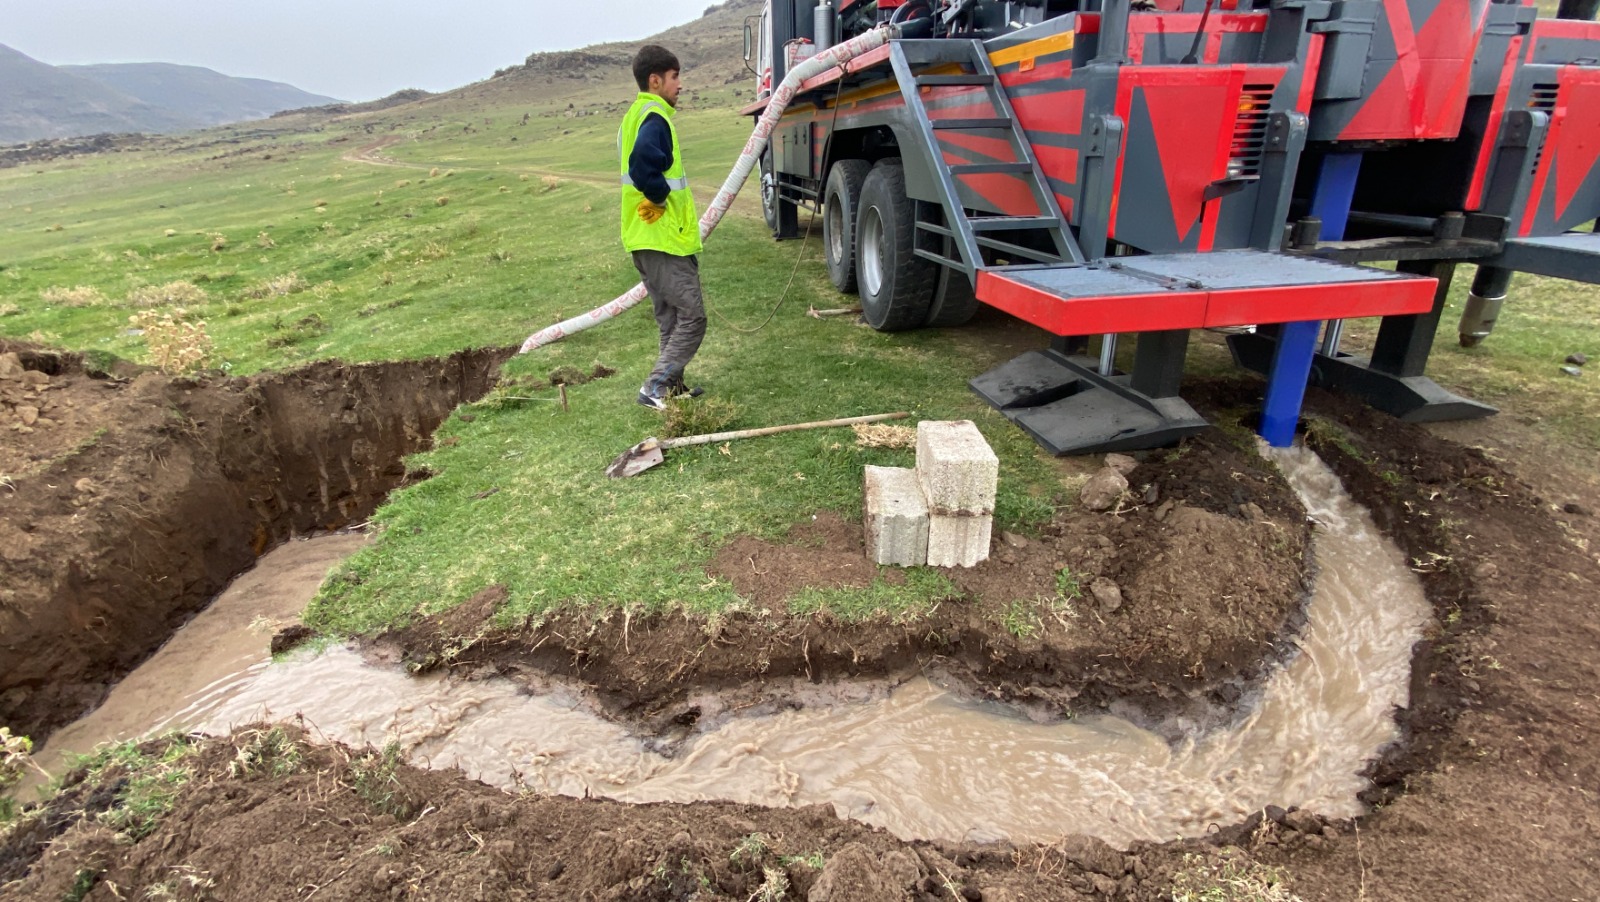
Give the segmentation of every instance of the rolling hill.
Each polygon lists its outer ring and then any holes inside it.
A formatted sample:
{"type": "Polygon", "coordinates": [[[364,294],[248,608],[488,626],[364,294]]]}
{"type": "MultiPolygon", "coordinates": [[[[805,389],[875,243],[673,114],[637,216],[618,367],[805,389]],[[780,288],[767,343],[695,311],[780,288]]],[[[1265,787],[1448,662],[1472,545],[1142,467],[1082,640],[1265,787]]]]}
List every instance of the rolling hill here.
{"type": "Polygon", "coordinates": [[[335,98],[313,94],[285,83],[253,78],[231,77],[207,68],[166,63],[130,63],[58,67],[64,71],[86,77],[152,106],[181,112],[207,126],[265,118],[282,110],[340,102],[335,98]]]}
{"type": "Polygon", "coordinates": [[[332,98],[310,94],[288,85],[256,79],[232,78],[205,68],[153,63],[57,67],[39,61],[9,47],[0,44],[0,144],[108,133],[144,132],[165,133],[264,117],[280,110],[334,102],[332,98]]]}

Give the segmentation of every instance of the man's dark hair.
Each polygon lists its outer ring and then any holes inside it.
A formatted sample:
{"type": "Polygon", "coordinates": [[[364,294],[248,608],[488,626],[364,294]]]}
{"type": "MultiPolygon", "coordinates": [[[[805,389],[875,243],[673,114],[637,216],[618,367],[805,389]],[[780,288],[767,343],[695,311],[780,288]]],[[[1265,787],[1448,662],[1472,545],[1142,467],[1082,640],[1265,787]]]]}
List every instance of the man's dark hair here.
{"type": "Polygon", "coordinates": [[[681,70],[678,58],[670,51],[658,45],[646,45],[640,48],[633,61],[632,70],[640,91],[648,90],[650,75],[665,76],[668,72],[681,70]]]}

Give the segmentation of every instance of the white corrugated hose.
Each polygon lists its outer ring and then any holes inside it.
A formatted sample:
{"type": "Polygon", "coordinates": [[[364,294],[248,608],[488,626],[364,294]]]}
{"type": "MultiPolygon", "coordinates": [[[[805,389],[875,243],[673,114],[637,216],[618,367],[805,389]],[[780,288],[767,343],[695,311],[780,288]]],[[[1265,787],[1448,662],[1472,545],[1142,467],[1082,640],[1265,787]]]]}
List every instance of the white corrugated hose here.
{"type": "MultiPolygon", "coordinates": [[[[708,237],[723,217],[764,151],[777,121],[793,98],[801,83],[830,69],[842,66],[850,60],[883,45],[899,33],[898,26],[889,25],[873,30],[824,50],[796,65],[775,90],[738,160],[716,196],[700,219],[701,239],[708,237]]],[[[619,297],[591,311],[546,328],[530,336],[521,346],[519,353],[524,353],[555,342],[617,316],[648,296],[642,281],[619,297]]]]}

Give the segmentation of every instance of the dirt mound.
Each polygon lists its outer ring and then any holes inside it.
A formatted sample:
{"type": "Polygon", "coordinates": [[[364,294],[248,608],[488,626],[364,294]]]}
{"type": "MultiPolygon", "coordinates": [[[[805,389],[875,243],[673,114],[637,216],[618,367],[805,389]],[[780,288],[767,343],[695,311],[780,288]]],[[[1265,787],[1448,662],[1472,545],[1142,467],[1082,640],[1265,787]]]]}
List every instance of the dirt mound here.
{"type": "Polygon", "coordinates": [[[6,515],[0,522],[0,723],[38,740],[98,703],[108,684],[136,665],[261,553],[290,536],[343,526],[365,517],[405,476],[401,457],[424,447],[434,427],[459,403],[487,392],[503,351],[466,352],[438,360],[350,367],[330,362],[287,373],[242,379],[188,380],[148,372],[129,378],[91,377],[77,357],[0,342],[0,490],[6,515]]]}

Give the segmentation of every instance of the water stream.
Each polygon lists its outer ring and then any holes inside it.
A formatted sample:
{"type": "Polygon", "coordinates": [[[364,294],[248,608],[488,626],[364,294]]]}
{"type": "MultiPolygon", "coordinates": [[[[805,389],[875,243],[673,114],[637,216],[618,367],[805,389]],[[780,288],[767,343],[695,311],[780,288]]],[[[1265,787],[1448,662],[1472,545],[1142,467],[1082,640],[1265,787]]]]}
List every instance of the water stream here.
{"type": "MultiPolygon", "coordinates": [[[[1396,736],[1392,709],[1406,704],[1410,651],[1429,612],[1418,583],[1401,556],[1313,454],[1298,449],[1272,454],[1316,521],[1317,581],[1298,655],[1267,679],[1257,702],[1239,723],[1174,745],[1126,721],[1104,715],[1041,724],[1003,705],[974,701],[921,677],[900,686],[885,698],[729,720],[690,737],[670,759],[594,712],[582,696],[561,690],[530,696],[509,681],[409,677],[397,668],[375,667],[343,648],[267,666],[261,652],[246,665],[196,666],[194,653],[175,647],[214,616],[227,617],[233,631],[260,611],[260,587],[244,577],[92,715],[52,740],[41,760],[67,748],[174,726],[220,733],[250,720],[304,717],[326,736],[353,744],[398,742],[413,763],[456,768],[492,784],[572,795],[594,794],[632,802],[725,799],[767,805],[831,803],[840,813],[909,838],[1046,841],[1065,833],[1092,833],[1114,844],[1202,833],[1211,823],[1229,823],[1268,804],[1302,806],[1335,816],[1359,814],[1363,764],[1396,736]],[[153,666],[164,671],[133,691],[140,706],[124,708],[125,689],[153,666]]],[[[359,539],[337,537],[289,546],[264,559],[254,575],[285,566],[321,573],[359,539]]],[[[219,651],[224,643],[206,637],[203,647],[219,651]]]]}

